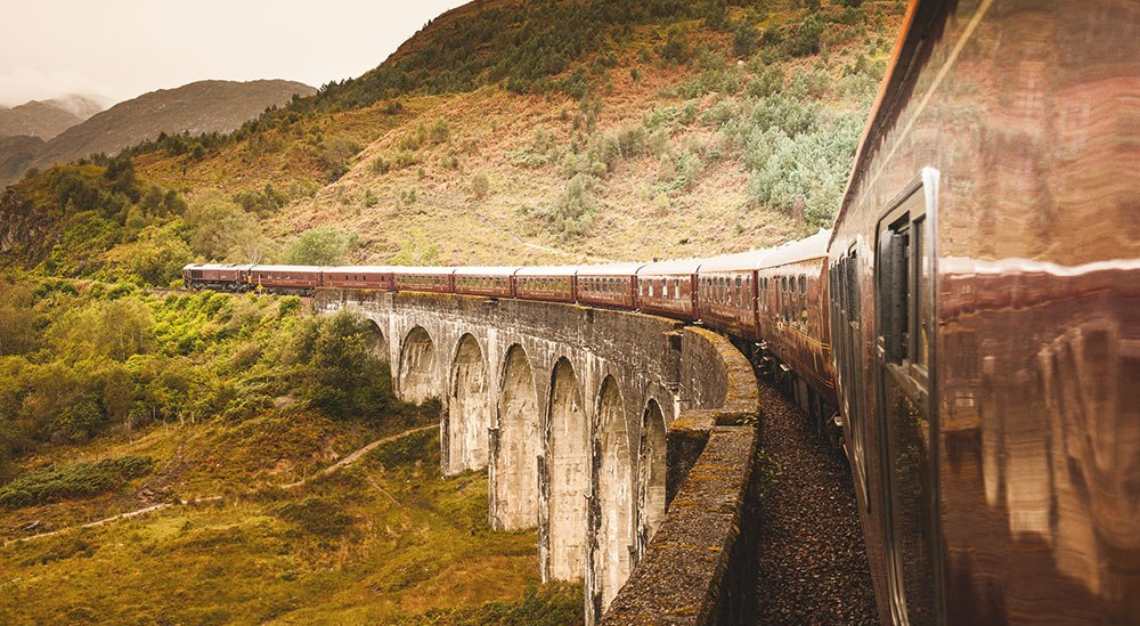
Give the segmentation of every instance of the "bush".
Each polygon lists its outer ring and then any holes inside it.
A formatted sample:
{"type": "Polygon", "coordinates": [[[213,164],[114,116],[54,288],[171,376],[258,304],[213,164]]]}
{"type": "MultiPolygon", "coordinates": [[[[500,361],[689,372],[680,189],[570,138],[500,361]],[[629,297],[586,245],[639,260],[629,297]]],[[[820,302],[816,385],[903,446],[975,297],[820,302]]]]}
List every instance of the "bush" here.
{"type": "Polygon", "coordinates": [[[587,231],[597,211],[597,202],[593,192],[598,180],[590,173],[579,173],[573,176],[556,202],[551,206],[532,209],[520,209],[523,215],[534,215],[542,220],[550,230],[564,239],[578,237],[587,231]]]}
{"type": "Polygon", "coordinates": [[[780,93],[784,87],[784,76],[782,71],[779,67],[769,66],[765,66],[760,70],[752,81],[748,85],[747,92],[750,97],[761,98],[780,93]]]}
{"type": "Polygon", "coordinates": [[[372,350],[373,335],[372,322],[357,315],[344,311],[332,316],[316,320],[310,319],[295,338],[293,350],[298,362],[306,366],[306,374],[300,382],[303,394],[315,406],[331,417],[339,419],[360,418],[372,419],[383,416],[392,403],[389,372],[372,350]]]}
{"type": "Polygon", "coordinates": [[[233,201],[240,206],[244,211],[262,216],[271,215],[287,204],[287,198],[273,187],[271,183],[267,183],[262,191],[250,190],[237,193],[233,197],[233,201]]]}
{"type": "Polygon", "coordinates": [[[185,222],[190,231],[189,244],[192,252],[207,259],[218,260],[226,258],[242,241],[257,237],[260,233],[260,229],[255,218],[233,202],[215,196],[196,203],[189,209],[185,222]]]}
{"type": "Polygon", "coordinates": [[[81,463],[57,467],[53,466],[23,475],[0,488],[0,507],[17,508],[76,498],[89,497],[119,488],[131,479],[140,477],[150,472],[154,464],[153,460],[146,457],[129,456],[113,459],[107,459],[93,463],[81,463]]]}
{"type": "Polygon", "coordinates": [[[736,56],[743,58],[751,56],[756,50],[760,36],[758,31],[749,21],[743,20],[734,29],[733,51],[736,56]]]}
{"type": "Polygon", "coordinates": [[[309,496],[298,502],[291,502],[280,506],[273,510],[274,515],[297,526],[301,531],[327,539],[341,537],[350,530],[354,522],[354,518],[344,512],[344,506],[327,498],[309,496]]]}
{"type": "Polygon", "coordinates": [[[330,228],[315,228],[302,233],[288,248],[286,254],[286,263],[300,265],[316,265],[333,266],[342,264],[350,251],[357,246],[357,235],[330,228]]]}
{"type": "Polygon", "coordinates": [[[691,51],[684,33],[679,27],[673,27],[668,32],[666,42],[659,50],[659,54],[663,60],[680,65],[688,63],[691,57],[691,51]]]}
{"type": "Polygon", "coordinates": [[[817,54],[820,49],[820,42],[823,29],[823,22],[815,15],[811,15],[792,30],[791,36],[785,42],[786,53],[794,57],[799,57],[817,54]]]}
{"type": "Polygon", "coordinates": [[[482,173],[474,177],[471,184],[473,194],[477,199],[481,200],[486,197],[490,190],[488,177],[482,173]]]}

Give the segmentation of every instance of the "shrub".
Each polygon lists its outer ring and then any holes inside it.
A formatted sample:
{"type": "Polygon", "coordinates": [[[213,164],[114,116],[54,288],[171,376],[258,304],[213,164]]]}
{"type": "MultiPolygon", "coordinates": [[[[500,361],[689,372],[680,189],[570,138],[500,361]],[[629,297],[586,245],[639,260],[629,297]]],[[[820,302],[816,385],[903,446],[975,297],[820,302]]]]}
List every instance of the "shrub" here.
{"type": "Polygon", "coordinates": [[[785,42],[785,47],[788,54],[794,57],[799,57],[817,54],[820,49],[820,42],[823,29],[823,23],[814,13],[794,28],[791,35],[785,42]]]}
{"type": "Polygon", "coordinates": [[[357,244],[357,235],[331,228],[323,227],[308,230],[301,234],[288,248],[286,254],[286,262],[290,264],[303,265],[316,265],[333,266],[341,264],[347,255],[357,244]]]}
{"type": "Polygon", "coordinates": [[[380,175],[387,174],[391,168],[391,164],[382,155],[373,160],[370,166],[370,170],[373,174],[380,175]]]}
{"type": "Polygon", "coordinates": [[[756,50],[760,36],[758,30],[749,21],[743,20],[734,29],[733,51],[736,56],[744,58],[752,55],[756,50]]]}
{"type": "Polygon", "coordinates": [[[208,259],[220,260],[226,257],[242,240],[249,239],[260,233],[260,229],[254,217],[244,211],[235,203],[215,196],[196,203],[187,212],[185,222],[190,231],[189,244],[193,252],[208,259]]]}
{"type": "Polygon", "coordinates": [[[592,174],[580,173],[573,176],[562,193],[554,204],[548,207],[521,210],[523,214],[533,214],[540,218],[554,233],[565,239],[578,237],[587,231],[597,211],[597,202],[593,192],[598,181],[592,174]]]}
{"type": "Polygon", "coordinates": [[[20,476],[0,489],[0,507],[16,508],[70,499],[94,496],[120,487],[130,480],[144,475],[150,472],[154,464],[153,460],[147,457],[128,456],[112,459],[107,459],[93,463],[78,463],[60,467],[52,466],[20,476]]]}
{"type": "Polygon", "coordinates": [[[327,498],[309,496],[298,502],[291,502],[280,506],[273,510],[274,515],[293,524],[304,532],[323,538],[336,538],[344,535],[351,529],[355,519],[344,512],[344,506],[327,498]]]}
{"type": "Polygon", "coordinates": [[[472,180],[471,186],[473,195],[478,199],[482,200],[486,197],[490,190],[489,181],[486,175],[482,174],[477,174],[472,180]]]}
{"type": "Polygon", "coordinates": [[[778,67],[770,66],[766,66],[759,71],[755,77],[749,84],[747,90],[748,95],[753,97],[760,98],[776,94],[782,91],[784,86],[784,76],[782,70],[778,67]]]}
{"type": "Polygon", "coordinates": [[[374,418],[384,415],[387,408],[392,405],[387,368],[373,352],[371,322],[357,315],[342,311],[336,315],[318,320],[309,320],[294,341],[294,351],[299,362],[307,366],[307,372],[301,384],[303,393],[313,405],[332,417],[340,419],[357,418],[374,418]]]}
{"type": "Polygon", "coordinates": [[[263,216],[271,215],[284,206],[287,202],[285,195],[277,191],[269,182],[262,190],[249,190],[237,193],[233,197],[233,201],[240,206],[247,212],[263,216]]]}
{"type": "Polygon", "coordinates": [[[679,27],[673,27],[668,32],[666,42],[659,50],[659,54],[663,60],[680,65],[688,63],[691,57],[691,51],[684,33],[679,27]]]}

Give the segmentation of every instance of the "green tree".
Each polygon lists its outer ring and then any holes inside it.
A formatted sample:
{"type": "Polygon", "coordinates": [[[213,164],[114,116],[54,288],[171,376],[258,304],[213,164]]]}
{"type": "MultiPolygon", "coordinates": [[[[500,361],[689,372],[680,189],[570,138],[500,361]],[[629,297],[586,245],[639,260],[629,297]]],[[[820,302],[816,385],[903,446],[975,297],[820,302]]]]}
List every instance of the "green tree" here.
{"type": "Polygon", "coordinates": [[[286,262],[299,265],[338,265],[343,263],[346,256],[357,244],[357,239],[355,235],[331,228],[315,228],[302,233],[289,247],[286,254],[286,262]]]}
{"type": "Polygon", "coordinates": [[[297,340],[300,345],[296,351],[308,361],[309,371],[304,388],[305,394],[315,406],[331,416],[342,419],[359,417],[374,418],[384,414],[390,403],[389,377],[386,366],[381,363],[372,348],[373,338],[369,321],[345,310],[331,317],[312,321],[308,330],[299,334],[297,340]]]}
{"type": "Polygon", "coordinates": [[[239,242],[260,234],[260,229],[254,217],[232,202],[218,197],[213,197],[200,202],[191,207],[186,215],[185,221],[190,230],[189,243],[194,253],[208,259],[219,260],[226,258],[239,242]]]}
{"type": "Polygon", "coordinates": [[[33,293],[28,286],[21,284],[9,284],[0,280],[0,355],[22,354],[34,350],[38,343],[37,323],[39,316],[33,308],[33,293]]]}
{"type": "Polygon", "coordinates": [[[123,362],[132,356],[150,351],[154,347],[153,319],[149,308],[136,298],[121,298],[114,300],[96,302],[82,308],[72,310],[55,321],[48,330],[48,336],[58,352],[78,360],[100,358],[123,362]]]}

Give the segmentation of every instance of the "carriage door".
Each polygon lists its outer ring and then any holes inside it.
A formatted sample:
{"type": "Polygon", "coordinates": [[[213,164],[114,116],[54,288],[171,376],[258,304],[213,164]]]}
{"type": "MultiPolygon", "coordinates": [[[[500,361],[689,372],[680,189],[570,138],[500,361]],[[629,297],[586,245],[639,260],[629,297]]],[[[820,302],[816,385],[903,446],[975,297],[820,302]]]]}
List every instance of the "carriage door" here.
{"type": "Polygon", "coordinates": [[[891,610],[895,625],[915,625],[938,624],[937,575],[936,479],[937,425],[930,394],[933,310],[931,224],[937,173],[930,169],[897,200],[878,224],[875,273],[877,321],[875,353],[879,443],[883,474],[883,516],[891,610]]]}

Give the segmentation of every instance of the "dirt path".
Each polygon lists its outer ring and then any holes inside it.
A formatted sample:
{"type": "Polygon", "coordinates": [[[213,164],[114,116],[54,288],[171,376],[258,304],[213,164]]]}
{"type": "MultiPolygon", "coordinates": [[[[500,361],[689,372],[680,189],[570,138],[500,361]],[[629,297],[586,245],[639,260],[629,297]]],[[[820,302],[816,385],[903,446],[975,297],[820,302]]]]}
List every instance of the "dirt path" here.
{"type": "Polygon", "coordinates": [[[379,446],[398,440],[411,435],[434,429],[440,429],[439,425],[434,424],[405,431],[374,441],[363,447],[351,453],[336,463],[310,476],[291,483],[279,485],[282,489],[291,489],[299,487],[319,478],[331,475],[346,467],[353,465],[364,456],[379,446]]]}
{"type": "Polygon", "coordinates": [[[762,383],[760,391],[764,409],[760,429],[760,447],[757,470],[766,482],[760,492],[755,624],[859,625],[879,623],[850,472],[840,453],[821,445],[808,428],[806,417],[775,389],[762,383]]]}
{"type": "MultiPolygon", "coordinates": [[[[214,495],[179,501],[159,503],[87,523],[5,541],[2,546],[56,536],[74,530],[99,527],[113,522],[137,517],[161,510],[177,506],[189,506],[223,501],[224,497],[220,495],[214,495]]],[[[303,479],[291,483],[278,485],[281,489],[295,489],[315,480],[335,473],[356,463],[371,451],[382,445],[413,435],[440,427],[435,424],[408,430],[376,440],[351,453],[335,463],[303,479]]]]}

